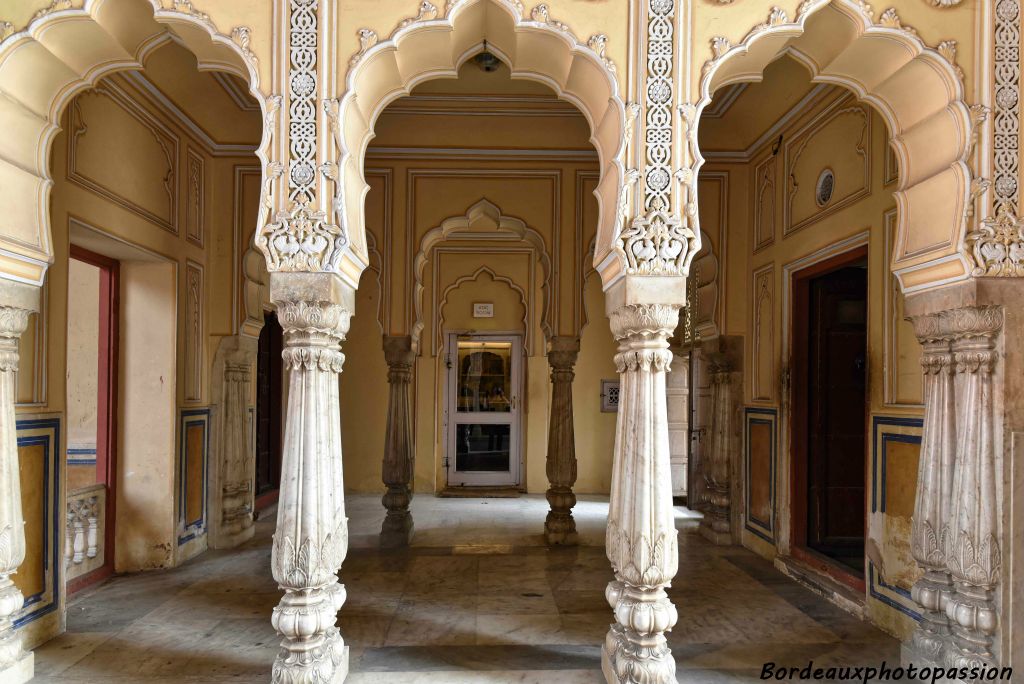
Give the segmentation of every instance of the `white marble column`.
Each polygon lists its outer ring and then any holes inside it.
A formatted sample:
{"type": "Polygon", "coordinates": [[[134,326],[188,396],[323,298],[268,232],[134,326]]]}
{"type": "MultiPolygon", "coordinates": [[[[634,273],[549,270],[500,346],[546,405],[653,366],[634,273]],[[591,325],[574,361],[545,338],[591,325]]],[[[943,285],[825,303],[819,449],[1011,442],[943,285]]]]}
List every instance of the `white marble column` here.
{"type": "Polygon", "coordinates": [[[411,490],[414,462],[412,419],[410,408],[410,384],[415,357],[410,336],[384,336],[383,348],[388,368],[389,396],[382,478],[387,490],[381,501],[387,510],[381,533],[381,545],[385,547],[398,547],[409,545],[414,526],[409,508],[412,494],[411,490]]]}
{"type": "Polygon", "coordinates": [[[712,354],[708,368],[712,386],[711,403],[711,421],[709,433],[707,468],[705,475],[707,501],[700,529],[701,535],[716,544],[727,545],[732,543],[730,511],[730,461],[732,454],[733,415],[732,366],[720,355],[712,354]]]}
{"type": "Polygon", "coordinates": [[[996,462],[995,410],[993,392],[993,374],[998,358],[994,343],[1002,325],[1001,307],[973,306],[950,311],[955,338],[952,347],[956,369],[957,457],[952,494],[952,508],[943,537],[946,544],[946,562],[955,587],[945,605],[952,630],[952,640],[946,655],[946,664],[957,667],[995,666],[993,643],[999,624],[995,595],[1001,572],[998,481],[1001,477],[996,462]]]}
{"type": "Polygon", "coordinates": [[[550,508],[545,521],[545,540],[550,545],[575,545],[577,541],[577,532],[572,510],[576,503],[576,497],[572,490],[577,478],[577,463],[575,450],[572,395],[573,369],[579,353],[579,338],[571,336],[555,336],[550,340],[547,354],[551,370],[552,393],[546,468],[549,485],[546,495],[550,508]]]}
{"type": "Polygon", "coordinates": [[[617,684],[668,684],[675,681],[675,664],[664,634],[676,624],[678,613],[664,591],[678,570],[678,553],[671,485],[671,469],[666,407],[665,378],[672,356],[666,340],[678,323],[678,305],[627,303],[610,309],[611,329],[620,346],[615,359],[620,376],[620,389],[606,548],[616,578],[605,591],[617,621],[611,626],[602,649],[602,666],[607,682],[617,684]]]}
{"type": "Polygon", "coordinates": [[[334,684],[344,681],[348,670],[348,649],[336,626],[336,615],[345,600],[345,591],[337,576],[348,547],[347,519],[345,515],[338,382],[344,359],[341,349],[353,310],[354,290],[332,273],[271,273],[271,300],[276,304],[286,343],[282,355],[289,382],[277,523],[272,550],[272,575],[286,594],[273,612],[272,623],[282,638],[280,652],[273,666],[273,684],[334,684]]]}
{"type": "Polygon", "coordinates": [[[7,684],[21,684],[32,679],[34,672],[34,656],[23,649],[21,637],[13,628],[13,618],[24,603],[23,595],[13,582],[12,578],[25,558],[26,548],[21,496],[15,408],[17,388],[16,379],[19,358],[18,342],[28,323],[28,316],[38,307],[38,288],[0,280],[0,682],[7,684]]]}
{"type": "Polygon", "coordinates": [[[914,509],[911,530],[911,552],[924,574],[913,586],[911,592],[922,618],[909,643],[910,653],[905,657],[906,661],[941,663],[950,632],[945,606],[953,587],[946,562],[944,536],[952,503],[952,491],[956,453],[955,404],[953,381],[954,365],[949,341],[950,331],[946,316],[934,314],[915,317],[912,321],[924,351],[921,361],[923,367],[925,412],[914,509]]]}

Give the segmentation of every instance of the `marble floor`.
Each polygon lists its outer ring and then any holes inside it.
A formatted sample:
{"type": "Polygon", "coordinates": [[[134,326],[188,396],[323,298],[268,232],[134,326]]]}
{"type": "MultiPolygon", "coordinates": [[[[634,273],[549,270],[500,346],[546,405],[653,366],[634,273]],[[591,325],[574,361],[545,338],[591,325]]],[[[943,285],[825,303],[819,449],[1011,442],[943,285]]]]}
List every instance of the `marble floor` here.
{"type": "MultiPolygon", "coordinates": [[[[611,575],[600,541],[608,503],[591,496],[576,509],[585,546],[567,549],[546,549],[538,533],[547,507],[542,497],[511,499],[416,499],[417,535],[411,548],[387,553],[373,547],[373,536],[383,515],[376,497],[352,497],[349,501],[353,546],[341,572],[350,596],[338,619],[343,635],[351,647],[349,684],[602,683],[599,648],[611,617],[602,592],[611,575]]],[[[265,682],[277,647],[268,616],[280,597],[268,570],[273,520],[258,521],[256,537],[241,549],[208,552],[176,569],[118,577],[74,597],[69,604],[67,633],[36,649],[36,684],[131,683],[265,682]]],[[[872,665],[898,660],[898,642],[784,577],[768,563],[744,549],[713,547],[696,533],[694,516],[679,508],[680,570],[669,594],[679,609],[680,621],[669,636],[680,682],[718,683],[758,680],[764,661],[801,667],[813,659],[816,667],[872,665]]]]}

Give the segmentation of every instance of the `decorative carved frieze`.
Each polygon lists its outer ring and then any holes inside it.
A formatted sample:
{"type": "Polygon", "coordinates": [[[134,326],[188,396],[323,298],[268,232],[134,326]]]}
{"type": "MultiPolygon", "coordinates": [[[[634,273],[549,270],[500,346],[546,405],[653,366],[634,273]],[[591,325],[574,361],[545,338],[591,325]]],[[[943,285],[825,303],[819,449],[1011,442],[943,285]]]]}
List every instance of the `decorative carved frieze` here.
{"type": "Polygon", "coordinates": [[[304,200],[293,204],[290,209],[278,212],[273,223],[267,224],[256,240],[256,244],[264,250],[268,257],[268,268],[272,271],[331,271],[336,267],[342,251],[348,243],[347,235],[339,226],[329,222],[326,212],[313,208],[304,200]]]}
{"type": "Polygon", "coordinates": [[[675,0],[648,0],[648,12],[645,98],[645,125],[644,136],[645,162],[644,177],[645,189],[644,210],[659,212],[670,210],[671,205],[672,156],[674,112],[674,90],[673,69],[675,18],[675,0]]]}
{"type": "Polygon", "coordinates": [[[687,256],[691,249],[691,240],[695,240],[695,232],[678,216],[670,213],[660,199],[656,199],[648,215],[635,218],[629,227],[620,236],[621,247],[625,255],[628,273],[651,275],[684,275],[687,256]]]}
{"type": "Polygon", "coordinates": [[[979,228],[966,236],[974,266],[972,272],[973,276],[1019,277],[1024,276],[1024,220],[1016,216],[1011,204],[1004,203],[999,205],[995,216],[982,219],[979,228]]]}

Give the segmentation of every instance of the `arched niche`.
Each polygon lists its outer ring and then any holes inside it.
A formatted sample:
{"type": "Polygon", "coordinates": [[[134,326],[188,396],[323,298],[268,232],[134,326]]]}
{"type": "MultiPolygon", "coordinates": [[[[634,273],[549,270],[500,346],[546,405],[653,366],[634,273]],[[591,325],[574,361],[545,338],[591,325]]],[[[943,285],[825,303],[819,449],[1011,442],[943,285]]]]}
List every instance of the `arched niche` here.
{"type": "MultiPolygon", "coordinates": [[[[552,275],[552,264],[542,236],[519,219],[501,214],[501,209],[485,198],[470,206],[465,215],[450,217],[424,235],[413,261],[413,302],[414,318],[411,330],[414,349],[419,349],[425,322],[425,274],[433,249],[443,242],[489,244],[508,242],[524,245],[530,250],[532,259],[540,265],[541,289],[541,306],[540,327],[546,339],[553,335],[551,318],[553,311],[551,279],[552,275]]],[[[434,341],[430,352],[435,355],[441,347],[441,330],[434,330],[434,341]]],[[[526,351],[532,350],[532,326],[526,325],[526,351]]],[[[531,316],[530,308],[526,307],[527,316],[531,316]]]]}
{"type": "Polygon", "coordinates": [[[537,80],[577,107],[588,121],[591,132],[591,142],[598,153],[601,178],[595,191],[599,205],[597,261],[603,260],[612,251],[614,238],[620,232],[622,216],[617,208],[620,190],[623,185],[626,113],[613,68],[605,59],[571,33],[567,26],[550,20],[536,9],[531,16],[524,16],[521,3],[510,0],[468,0],[453,6],[446,16],[431,15],[403,22],[387,40],[382,40],[354,58],[355,64],[349,71],[339,113],[340,125],[341,213],[355,251],[366,257],[364,198],[369,189],[364,176],[364,157],[378,116],[389,103],[409,93],[418,83],[437,78],[456,78],[460,65],[481,51],[486,40],[487,49],[508,65],[513,78],[537,80]]]}
{"type": "MultiPolygon", "coordinates": [[[[891,266],[906,293],[970,277],[971,265],[963,249],[968,209],[972,200],[972,175],[969,164],[981,111],[964,103],[964,88],[955,66],[936,50],[925,45],[913,29],[903,26],[893,9],[882,13],[877,24],[870,10],[857,0],[812,0],[802,4],[794,21],[778,8],[773,8],[765,22],[755,26],[737,46],[719,37],[711,42],[712,57],[703,67],[690,142],[695,148],[701,112],[719,88],[742,81],[760,81],[766,65],[787,53],[809,69],[812,81],[844,86],[875,107],[887,123],[900,169],[898,185],[894,193],[898,208],[897,239],[891,266]]],[[[694,149],[696,171],[703,162],[699,149],[694,149]]]]}
{"type": "MultiPolygon", "coordinates": [[[[39,285],[53,255],[49,217],[49,197],[52,184],[49,166],[51,144],[60,128],[61,113],[74,96],[113,72],[143,69],[147,54],[167,41],[168,32],[195,55],[199,70],[223,70],[246,80],[266,117],[268,99],[260,92],[256,58],[248,47],[248,32],[238,28],[229,35],[221,32],[203,12],[165,9],[158,0],[91,0],[82,8],[40,10],[22,30],[10,34],[0,42],[0,131],[0,206],[0,239],[5,247],[0,252],[0,271],[5,277],[39,285]]],[[[266,126],[256,154],[265,168],[270,141],[266,126]]],[[[266,210],[261,207],[260,224],[264,222],[266,210]]]]}

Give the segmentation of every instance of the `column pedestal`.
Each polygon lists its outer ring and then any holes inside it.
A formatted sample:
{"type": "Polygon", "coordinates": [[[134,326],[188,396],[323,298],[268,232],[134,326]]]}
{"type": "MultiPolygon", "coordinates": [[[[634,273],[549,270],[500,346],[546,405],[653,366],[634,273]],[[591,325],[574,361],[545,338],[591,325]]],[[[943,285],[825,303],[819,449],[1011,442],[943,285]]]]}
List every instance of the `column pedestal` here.
{"type": "Polygon", "coordinates": [[[406,546],[410,543],[414,527],[412,515],[409,509],[412,495],[411,488],[414,464],[414,456],[410,404],[410,383],[415,356],[411,336],[384,336],[383,348],[388,368],[389,396],[382,478],[387,490],[381,501],[387,510],[380,537],[381,546],[390,548],[406,546]]]}

